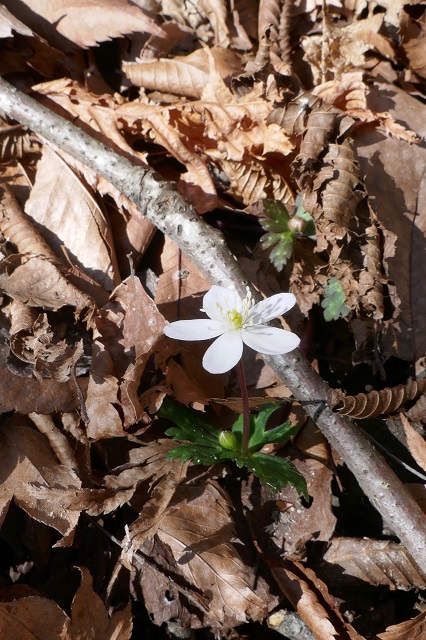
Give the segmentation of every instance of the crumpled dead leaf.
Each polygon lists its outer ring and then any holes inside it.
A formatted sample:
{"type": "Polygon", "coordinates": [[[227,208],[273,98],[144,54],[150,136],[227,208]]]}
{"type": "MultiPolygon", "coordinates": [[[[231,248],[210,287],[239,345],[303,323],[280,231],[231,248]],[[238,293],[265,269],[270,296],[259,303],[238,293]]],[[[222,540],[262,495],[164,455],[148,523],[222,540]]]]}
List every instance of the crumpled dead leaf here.
{"type": "Polygon", "coordinates": [[[268,532],[271,536],[286,558],[297,559],[304,555],[307,542],[312,539],[327,541],[332,537],[336,524],[336,518],[332,510],[331,500],[332,498],[331,485],[334,473],[321,462],[312,458],[303,460],[291,460],[297,469],[307,480],[308,491],[312,501],[308,508],[301,505],[298,495],[294,488],[288,486],[281,490],[279,496],[279,504],[284,506],[272,524],[268,526],[268,532]]]}
{"type": "Polygon", "coordinates": [[[419,432],[414,429],[405,415],[401,412],[400,417],[404,429],[407,442],[407,446],[411,454],[419,467],[426,471],[426,441],[419,432]]]}
{"type": "Polygon", "coordinates": [[[172,439],[161,439],[157,441],[152,441],[130,450],[127,463],[113,473],[106,475],[100,481],[103,487],[95,488],[68,489],[54,486],[48,487],[42,486],[34,487],[32,494],[41,500],[53,499],[60,501],[64,508],[73,512],[84,512],[92,516],[110,513],[127,503],[132,503],[141,514],[132,524],[128,531],[132,538],[132,548],[127,546],[123,553],[123,559],[127,567],[131,565],[133,550],[149,536],[153,536],[180,482],[184,480],[189,463],[181,463],[164,459],[175,444],[172,439]],[[148,498],[144,489],[142,499],[138,494],[139,486],[147,481],[153,488],[148,498]]]}
{"type": "Polygon", "coordinates": [[[357,633],[353,627],[343,619],[326,586],[311,569],[305,568],[300,562],[286,562],[271,569],[277,583],[298,613],[318,640],[336,640],[341,634],[341,628],[345,631],[349,640],[366,640],[363,636],[357,633]],[[338,624],[338,630],[334,624],[338,624]]]}
{"type": "Polygon", "coordinates": [[[51,310],[56,310],[66,305],[74,306],[77,314],[85,312],[88,320],[93,313],[95,308],[94,300],[89,296],[81,291],[66,279],[66,268],[49,246],[38,233],[29,220],[24,214],[10,191],[2,190],[0,205],[0,230],[4,237],[15,245],[19,253],[12,254],[1,262],[0,269],[0,288],[12,298],[20,302],[35,306],[39,306],[51,310]]]}
{"type": "Polygon", "coordinates": [[[3,425],[0,435],[1,444],[0,451],[1,458],[0,499],[0,522],[3,522],[12,499],[33,518],[54,528],[65,537],[69,537],[77,525],[79,514],[65,509],[60,500],[54,500],[52,496],[40,501],[33,493],[33,486],[61,486],[66,489],[70,488],[77,489],[81,486],[80,480],[72,470],[59,464],[46,438],[42,435],[24,423],[22,418],[12,418],[7,425],[3,425]]]}
{"type": "MultiPolygon", "coordinates": [[[[391,282],[389,289],[390,297],[395,310],[393,317],[386,325],[381,349],[384,360],[393,355],[408,361],[415,361],[426,352],[426,334],[423,320],[426,312],[423,282],[426,281],[425,262],[422,258],[424,249],[424,238],[426,226],[423,202],[426,195],[425,189],[424,170],[426,163],[426,151],[423,145],[412,145],[401,139],[384,137],[377,131],[367,127],[355,130],[354,141],[366,187],[372,202],[381,204],[374,207],[380,229],[384,237],[384,264],[387,276],[391,282]]],[[[401,121],[418,134],[425,135],[425,105],[393,85],[377,84],[370,89],[369,98],[373,112],[389,111],[395,120],[401,121]]]]}
{"type": "Polygon", "coordinates": [[[156,345],[162,339],[163,317],[136,277],[130,275],[114,292],[108,304],[101,310],[96,322],[97,328],[94,337],[92,363],[86,401],[86,407],[90,422],[88,426],[88,436],[97,439],[123,435],[125,429],[147,416],[140,405],[137,393],[140,380],[146,364],[156,345]]]}
{"type": "MultiPolygon", "coordinates": [[[[183,577],[196,593],[202,593],[208,600],[208,611],[204,613],[204,624],[225,629],[229,629],[249,619],[262,620],[267,612],[267,601],[262,580],[259,580],[256,590],[252,581],[250,568],[245,565],[238,554],[232,520],[230,516],[231,505],[229,499],[216,483],[210,482],[201,486],[180,486],[177,490],[172,504],[163,518],[157,530],[157,536],[166,549],[171,549],[175,564],[170,568],[183,577]]],[[[148,540],[142,548],[142,552],[149,553],[150,546],[148,540]]]]}
{"type": "Polygon", "coordinates": [[[0,632],[7,629],[8,638],[15,640],[36,640],[40,638],[47,640],[56,640],[63,638],[69,640],[81,640],[85,638],[102,638],[102,640],[130,640],[132,629],[131,609],[129,604],[124,610],[115,612],[109,617],[106,607],[93,589],[91,576],[87,568],[79,568],[81,575],[81,582],[71,606],[71,614],[70,618],[53,600],[39,596],[31,596],[0,603],[0,632]]]}
{"type": "Polygon", "coordinates": [[[324,561],[337,567],[339,573],[343,570],[346,575],[352,576],[373,585],[383,585],[393,589],[409,590],[413,588],[426,589],[426,579],[402,545],[388,540],[374,540],[339,537],[332,540],[324,556],[324,561]]]}
{"type": "MultiPolygon", "coordinates": [[[[70,412],[80,406],[77,396],[74,382],[70,380],[63,382],[44,377],[41,381],[34,378],[32,369],[22,362],[23,366],[16,366],[16,362],[20,363],[20,360],[11,361],[9,349],[9,327],[5,325],[5,319],[0,317],[0,413],[6,413],[12,411],[16,411],[23,414],[27,414],[34,411],[45,414],[51,414],[61,412],[70,412]]],[[[79,384],[84,387],[84,379],[80,378],[79,384]]]]}
{"type": "Polygon", "coordinates": [[[95,297],[98,293],[98,304],[103,305],[108,298],[104,290],[110,292],[120,281],[110,227],[104,213],[98,203],[83,182],[55,152],[48,147],[44,147],[41,159],[38,163],[34,185],[25,206],[25,213],[36,223],[36,227],[62,262],[69,265],[73,278],[74,284],[78,284],[79,288],[95,297]],[[99,293],[95,283],[100,285],[99,293]]]}
{"type": "Polygon", "coordinates": [[[84,352],[83,341],[80,336],[65,336],[66,328],[65,324],[60,327],[52,328],[48,321],[46,314],[38,314],[34,309],[14,300],[5,311],[11,320],[10,337],[10,347],[11,353],[24,363],[31,365],[30,371],[40,381],[45,377],[62,382],[69,380],[71,372],[76,366],[84,352]]]}
{"type": "Polygon", "coordinates": [[[419,615],[412,619],[387,628],[386,632],[380,633],[377,637],[381,640],[420,640],[424,635],[426,631],[426,612],[419,613],[419,615]]]}
{"type": "Polygon", "coordinates": [[[223,79],[241,70],[241,61],[239,56],[232,51],[213,46],[210,50],[198,49],[188,55],[156,60],[147,59],[140,62],[135,62],[124,64],[123,71],[132,84],[147,89],[193,98],[201,98],[202,93],[209,80],[209,71],[210,67],[209,56],[213,57],[215,68],[223,79]]]}
{"type": "Polygon", "coordinates": [[[160,27],[139,7],[126,1],[116,0],[89,0],[88,2],[80,0],[24,0],[17,6],[13,0],[5,0],[4,4],[11,10],[13,9],[13,14],[52,44],[67,51],[76,46],[87,48],[107,40],[139,31],[153,34],[161,37],[165,35],[160,27]]]}
{"type": "Polygon", "coordinates": [[[24,35],[28,36],[32,36],[33,32],[23,23],[18,19],[2,4],[0,7],[0,38],[6,38],[12,36],[14,32],[24,35]]]}

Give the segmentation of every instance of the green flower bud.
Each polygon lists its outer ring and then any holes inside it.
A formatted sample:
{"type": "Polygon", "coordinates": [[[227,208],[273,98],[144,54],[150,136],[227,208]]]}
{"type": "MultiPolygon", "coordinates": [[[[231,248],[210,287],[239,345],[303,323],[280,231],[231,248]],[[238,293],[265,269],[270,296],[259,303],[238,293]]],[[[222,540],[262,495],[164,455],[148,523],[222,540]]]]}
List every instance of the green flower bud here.
{"type": "Polygon", "coordinates": [[[290,218],[288,222],[288,229],[294,233],[301,233],[305,230],[306,226],[306,221],[299,217],[295,216],[295,217],[290,218]]]}
{"type": "Polygon", "coordinates": [[[219,442],[222,447],[223,448],[227,450],[232,450],[236,448],[237,442],[235,435],[230,431],[222,431],[219,435],[219,442]]]}

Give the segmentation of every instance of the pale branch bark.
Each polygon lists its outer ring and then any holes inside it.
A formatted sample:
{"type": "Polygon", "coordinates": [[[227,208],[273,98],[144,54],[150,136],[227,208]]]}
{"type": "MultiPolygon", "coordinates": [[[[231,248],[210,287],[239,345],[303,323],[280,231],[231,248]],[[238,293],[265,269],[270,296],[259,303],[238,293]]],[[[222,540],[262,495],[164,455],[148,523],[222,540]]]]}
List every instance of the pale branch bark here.
{"type": "MultiPolygon", "coordinates": [[[[176,190],[173,184],[164,182],[159,175],[146,168],[133,165],[130,161],[120,156],[50,110],[44,107],[0,78],[0,110],[72,156],[102,176],[136,204],[142,215],[146,216],[156,227],[169,236],[190,259],[211,283],[231,287],[245,295],[247,283],[234,257],[227,247],[221,234],[207,225],[203,220],[176,190]]],[[[326,404],[330,388],[313,369],[300,351],[297,350],[284,356],[269,356],[267,360],[315,422],[355,476],[362,489],[416,561],[422,571],[426,574],[426,516],[398,478],[360,430],[355,427],[349,418],[333,413],[326,404]]],[[[252,290],[255,300],[260,297],[252,290]]]]}

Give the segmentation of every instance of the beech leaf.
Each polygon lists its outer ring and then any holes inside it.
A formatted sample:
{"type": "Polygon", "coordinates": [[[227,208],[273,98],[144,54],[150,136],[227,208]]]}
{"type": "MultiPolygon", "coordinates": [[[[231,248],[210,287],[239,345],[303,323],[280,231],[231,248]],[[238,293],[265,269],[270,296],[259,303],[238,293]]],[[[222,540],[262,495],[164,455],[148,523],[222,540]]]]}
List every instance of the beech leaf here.
{"type": "Polygon", "coordinates": [[[53,43],[66,49],[70,47],[70,43],[85,48],[96,45],[112,38],[136,32],[145,32],[161,36],[165,35],[160,27],[144,13],[142,9],[127,1],[115,0],[23,0],[22,7],[14,6],[14,14],[25,22],[29,21],[32,29],[53,43]]]}

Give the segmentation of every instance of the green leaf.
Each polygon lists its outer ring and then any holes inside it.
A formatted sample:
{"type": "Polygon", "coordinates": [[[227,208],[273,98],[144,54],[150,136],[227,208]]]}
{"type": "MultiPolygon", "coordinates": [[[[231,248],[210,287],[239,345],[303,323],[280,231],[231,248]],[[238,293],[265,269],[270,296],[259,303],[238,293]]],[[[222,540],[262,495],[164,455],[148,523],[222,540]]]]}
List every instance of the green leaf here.
{"type": "Polygon", "coordinates": [[[260,219],[262,226],[267,232],[261,239],[261,244],[264,250],[271,248],[270,256],[270,260],[277,270],[281,271],[291,256],[293,251],[294,233],[289,230],[288,224],[290,217],[284,205],[277,201],[264,200],[264,212],[265,218],[260,219]]]}
{"type": "Polygon", "coordinates": [[[303,208],[299,195],[296,201],[296,212],[294,216],[290,217],[284,205],[280,201],[264,200],[264,217],[260,221],[262,226],[267,232],[261,239],[261,244],[263,249],[271,249],[269,256],[271,263],[276,267],[277,271],[281,271],[293,253],[294,242],[296,235],[304,235],[309,237],[315,239],[315,227],[312,218],[303,208]],[[304,221],[304,228],[303,232],[294,230],[291,224],[296,218],[304,221]]]}
{"type": "MultiPolygon", "coordinates": [[[[287,440],[299,430],[299,426],[291,427],[288,421],[274,429],[266,430],[266,426],[269,418],[282,403],[278,402],[264,405],[257,415],[250,415],[250,429],[249,450],[251,453],[261,448],[266,444],[273,442],[282,442],[287,440]]],[[[243,419],[241,414],[232,427],[232,432],[242,436],[243,426],[243,419]]]]}
{"type": "Polygon", "coordinates": [[[274,267],[280,272],[287,263],[288,259],[291,258],[293,251],[293,247],[295,234],[290,231],[279,233],[268,233],[261,237],[261,244],[265,249],[273,247],[269,254],[269,258],[274,267]]]}
{"type": "Polygon", "coordinates": [[[305,479],[290,461],[278,457],[260,453],[255,453],[251,457],[246,459],[246,465],[259,479],[261,483],[269,486],[273,491],[277,492],[288,484],[294,487],[298,493],[309,499],[309,496],[305,479]]]}
{"type": "Polygon", "coordinates": [[[173,460],[179,458],[183,461],[191,460],[195,464],[201,464],[207,466],[233,459],[232,452],[226,451],[219,446],[217,448],[211,447],[205,447],[194,444],[182,443],[170,450],[165,459],[173,460]]]}
{"type": "Polygon", "coordinates": [[[265,218],[262,218],[261,222],[262,226],[266,231],[280,233],[288,230],[288,222],[290,218],[286,208],[281,202],[272,200],[264,200],[264,212],[265,218]]]}
{"type": "Polygon", "coordinates": [[[339,281],[335,276],[329,280],[324,288],[324,297],[321,304],[324,310],[324,317],[326,321],[336,320],[341,317],[348,315],[350,311],[349,307],[345,304],[346,298],[345,294],[339,281]]]}
{"type": "Polygon", "coordinates": [[[157,413],[158,416],[165,418],[175,423],[178,427],[171,427],[165,433],[175,438],[201,444],[207,446],[216,444],[218,431],[211,425],[194,411],[166,397],[161,407],[157,413]]]}
{"type": "MultiPolygon", "coordinates": [[[[236,450],[241,451],[242,442],[243,426],[243,414],[240,414],[237,419],[234,423],[232,427],[232,432],[236,437],[237,441],[237,445],[236,450]]],[[[254,432],[255,426],[255,416],[252,414],[250,414],[250,438],[254,432]]]]}
{"type": "Polygon", "coordinates": [[[265,431],[259,443],[255,442],[252,445],[252,440],[250,440],[250,450],[258,449],[269,443],[282,443],[288,440],[291,436],[296,435],[300,428],[300,425],[292,426],[291,425],[290,421],[286,421],[286,422],[279,426],[275,428],[265,431]]]}

